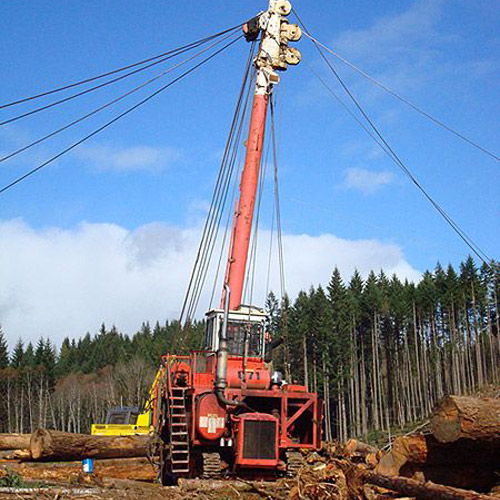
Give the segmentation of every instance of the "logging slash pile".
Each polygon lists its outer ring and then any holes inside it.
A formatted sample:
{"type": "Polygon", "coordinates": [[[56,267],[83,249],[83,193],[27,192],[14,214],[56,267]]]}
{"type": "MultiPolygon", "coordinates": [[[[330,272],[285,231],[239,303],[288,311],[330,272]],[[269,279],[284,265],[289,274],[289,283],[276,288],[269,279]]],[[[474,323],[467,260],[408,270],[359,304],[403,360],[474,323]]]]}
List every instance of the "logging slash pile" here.
{"type": "Polygon", "coordinates": [[[202,498],[207,499],[226,498],[294,500],[315,499],[357,500],[421,499],[444,500],[500,500],[500,399],[447,396],[436,407],[425,432],[397,437],[385,451],[353,439],[344,444],[327,442],[319,453],[304,453],[304,465],[295,477],[264,482],[230,479],[222,481],[208,481],[193,479],[180,480],[179,486],[164,488],[155,483],[156,473],[146,457],[148,449],[148,436],[102,437],[38,430],[31,435],[0,434],[0,492],[0,498],[130,498],[202,498]],[[81,473],[82,458],[95,458],[95,473],[90,475],[81,473]]]}

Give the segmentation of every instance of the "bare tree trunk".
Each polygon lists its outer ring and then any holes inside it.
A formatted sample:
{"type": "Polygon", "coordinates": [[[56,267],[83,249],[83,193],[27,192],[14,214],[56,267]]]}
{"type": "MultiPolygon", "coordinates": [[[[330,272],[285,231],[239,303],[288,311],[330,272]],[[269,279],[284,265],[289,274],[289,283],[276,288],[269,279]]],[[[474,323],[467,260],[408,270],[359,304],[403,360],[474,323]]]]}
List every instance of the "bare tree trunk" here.
{"type": "Polygon", "coordinates": [[[329,375],[327,372],[326,366],[325,355],[323,355],[322,369],[323,373],[322,375],[323,381],[323,388],[325,407],[325,423],[326,437],[325,435],[327,441],[332,441],[331,424],[330,404],[329,387],[329,375]]]}
{"type": "Polygon", "coordinates": [[[361,404],[361,418],[362,434],[366,435],[368,431],[368,414],[366,401],[367,397],[367,387],[366,372],[365,351],[363,343],[361,343],[361,357],[362,355],[361,364],[360,384],[360,388],[361,396],[360,394],[361,404]]]}
{"type": "Polygon", "coordinates": [[[304,332],[303,339],[303,346],[302,344],[303,350],[303,357],[304,377],[304,386],[305,384],[307,390],[309,390],[309,382],[308,365],[307,346],[305,333],[304,332]]]}

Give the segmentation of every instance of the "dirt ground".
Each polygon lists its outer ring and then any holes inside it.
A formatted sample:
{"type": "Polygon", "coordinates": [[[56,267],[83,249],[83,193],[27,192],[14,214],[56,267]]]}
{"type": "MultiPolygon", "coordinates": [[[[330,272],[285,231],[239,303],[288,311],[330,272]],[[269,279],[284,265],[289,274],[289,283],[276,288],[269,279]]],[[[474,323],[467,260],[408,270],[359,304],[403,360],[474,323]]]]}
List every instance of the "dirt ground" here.
{"type": "Polygon", "coordinates": [[[22,499],[46,500],[92,500],[96,499],[109,500],[125,499],[130,500],[149,500],[164,499],[179,500],[183,499],[228,500],[287,499],[289,490],[293,485],[293,481],[282,480],[274,482],[251,482],[232,480],[219,481],[194,479],[190,480],[181,480],[179,485],[174,487],[163,487],[157,484],[135,481],[104,479],[95,478],[86,481],[81,484],[33,484],[33,489],[29,491],[30,486],[19,488],[14,488],[8,492],[2,492],[3,488],[0,488],[0,500],[22,499]]]}

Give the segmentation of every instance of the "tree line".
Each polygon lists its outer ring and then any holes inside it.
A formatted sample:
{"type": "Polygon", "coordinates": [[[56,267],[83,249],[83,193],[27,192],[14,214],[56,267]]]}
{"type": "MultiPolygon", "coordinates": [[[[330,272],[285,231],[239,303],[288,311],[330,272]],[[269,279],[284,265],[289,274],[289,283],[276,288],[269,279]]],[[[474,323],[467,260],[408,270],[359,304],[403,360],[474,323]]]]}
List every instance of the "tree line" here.
{"type": "Polygon", "coordinates": [[[198,348],[203,335],[204,324],[200,321],[182,329],[177,321],[161,324],[157,323],[152,329],[149,323],[144,323],[139,331],[132,336],[121,333],[114,326],[109,329],[103,324],[98,333],[93,336],[88,333],[78,340],[65,338],[58,350],[48,338],[41,338],[34,347],[31,342],[26,345],[20,338],[9,355],[4,335],[0,329],[0,432],[33,432],[37,427],[52,428],[69,432],[89,432],[91,424],[104,422],[108,409],[117,406],[143,406],[147,397],[162,355],[168,352],[198,348]]]}
{"type": "MultiPolygon", "coordinates": [[[[462,394],[473,392],[486,385],[500,383],[500,322],[499,317],[500,265],[494,262],[478,269],[470,256],[456,269],[450,265],[445,269],[439,263],[434,270],[425,272],[418,283],[401,281],[398,277],[372,272],[364,279],[356,271],[347,283],[343,281],[339,271],[335,268],[326,288],[319,286],[300,292],[294,301],[285,296],[280,303],[272,292],[265,303],[270,315],[268,329],[272,335],[283,337],[283,344],[275,354],[275,368],[282,371],[287,381],[303,384],[324,397],[325,437],[342,439],[400,428],[426,418],[434,404],[446,393],[462,394]]],[[[0,432],[30,432],[39,426],[74,432],[89,432],[91,423],[104,421],[107,410],[114,406],[142,406],[146,398],[162,353],[181,353],[203,348],[204,321],[198,321],[183,328],[177,321],[144,325],[131,337],[103,324],[96,335],[87,334],[78,340],[65,338],[58,349],[46,338],[41,338],[35,346],[18,341],[10,353],[0,329],[0,432]]]]}
{"type": "Polygon", "coordinates": [[[365,436],[374,431],[390,432],[393,427],[400,428],[426,419],[435,403],[445,394],[466,394],[500,381],[500,328],[499,321],[500,265],[494,262],[479,269],[469,256],[456,270],[450,264],[445,270],[439,263],[433,272],[426,271],[418,284],[371,272],[364,281],[356,271],[348,283],[344,283],[338,270],[334,270],[327,288],[311,288],[309,292],[300,292],[293,304],[286,300],[280,306],[272,296],[268,302],[268,308],[272,313],[274,329],[283,335],[285,342],[280,361],[287,379],[296,379],[325,398],[326,437],[344,440],[352,436],[365,436]]]}

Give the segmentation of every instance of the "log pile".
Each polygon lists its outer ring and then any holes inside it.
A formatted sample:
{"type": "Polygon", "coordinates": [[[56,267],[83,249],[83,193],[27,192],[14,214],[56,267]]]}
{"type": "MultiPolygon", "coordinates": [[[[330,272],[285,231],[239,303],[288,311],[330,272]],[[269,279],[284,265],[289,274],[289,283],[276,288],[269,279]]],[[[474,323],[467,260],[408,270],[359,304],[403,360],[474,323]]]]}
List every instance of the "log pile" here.
{"type": "MultiPolygon", "coordinates": [[[[395,439],[389,451],[383,452],[375,447],[353,439],[342,445],[338,443],[326,443],[321,452],[305,455],[305,464],[296,478],[281,479],[271,488],[248,482],[241,483],[256,495],[281,500],[329,499],[344,500],[432,499],[441,500],[492,500],[500,498],[500,400],[496,399],[448,396],[436,407],[430,420],[430,432],[402,436],[395,439]]],[[[147,459],[149,438],[145,436],[94,436],[65,433],[39,429],[31,435],[0,435],[0,462],[7,463],[13,472],[33,481],[82,483],[81,460],[85,458],[96,458],[93,485],[100,487],[107,481],[155,482],[156,472],[147,459]]],[[[199,480],[187,480],[179,488],[198,490],[198,483],[202,484],[200,491],[209,486],[199,480]]]]}
{"type": "Polygon", "coordinates": [[[427,435],[420,434],[398,438],[394,441],[391,451],[382,457],[376,468],[377,473],[388,476],[401,475],[457,487],[468,488],[484,492],[489,491],[500,482],[500,408],[500,400],[488,398],[483,399],[460,396],[446,396],[435,409],[431,418],[431,434],[427,435]]]}
{"type": "Polygon", "coordinates": [[[65,482],[80,482],[82,473],[82,460],[86,458],[95,458],[94,477],[99,478],[152,482],[156,481],[157,473],[147,457],[149,450],[149,436],[95,436],[37,429],[33,434],[0,434],[0,477],[8,470],[30,481],[65,482]]]}
{"type": "Polygon", "coordinates": [[[292,500],[301,500],[305,498],[332,499],[357,499],[370,500],[396,498],[408,498],[446,500],[491,500],[500,498],[500,400],[496,399],[448,396],[435,409],[430,421],[431,433],[408,435],[396,438],[389,452],[383,453],[370,446],[355,440],[349,440],[342,449],[332,446],[325,448],[322,458],[301,471],[291,494],[292,500]]]}

